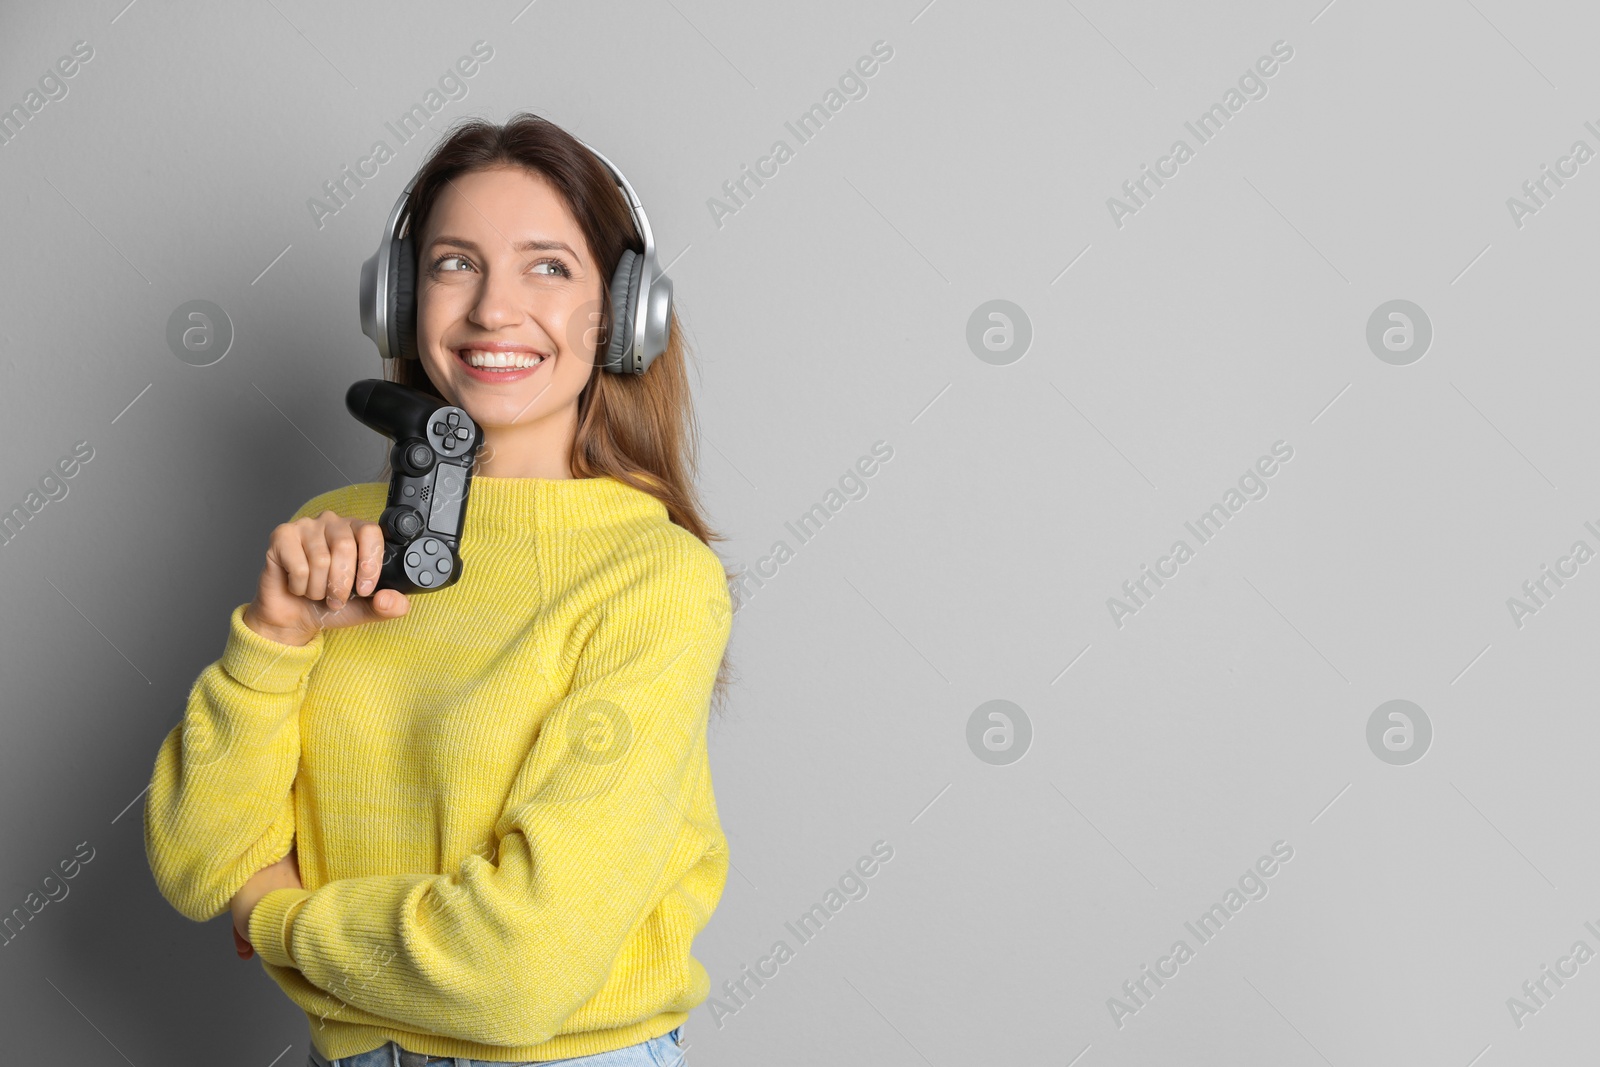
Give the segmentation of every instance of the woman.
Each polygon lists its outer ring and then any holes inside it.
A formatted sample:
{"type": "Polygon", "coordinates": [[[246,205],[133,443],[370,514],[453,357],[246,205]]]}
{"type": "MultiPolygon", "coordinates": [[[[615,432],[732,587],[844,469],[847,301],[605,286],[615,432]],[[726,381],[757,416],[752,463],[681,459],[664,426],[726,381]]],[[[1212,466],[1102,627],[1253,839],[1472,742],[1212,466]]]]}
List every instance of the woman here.
{"type": "Polygon", "coordinates": [[[590,150],[551,123],[524,113],[502,127],[476,120],[457,126],[421,168],[402,219],[417,249],[415,359],[395,359],[394,379],[464,408],[486,432],[468,499],[459,582],[415,597],[373,588],[381,560],[386,481],[352,485],[315,497],[272,533],[254,600],[233,610],[223,657],[203,671],[158,755],[145,813],[147,855],[160,890],[182,915],[201,922],[231,909],[240,955],[254,954],[312,1023],[312,1064],[357,1067],[442,1063],[677,1064],[686,1014],[709,995],[709,978],[689,948],[720,899],[729,862],[709,776],[705,728],[732,622],[726,575],[698,511],[692,482],[693,428],[679,328],[671,318],[666,349],[641,376],[602,374],[596,364],[613,328],[609,283],[624,250],[644,247],[614,178],[590,150]]]}

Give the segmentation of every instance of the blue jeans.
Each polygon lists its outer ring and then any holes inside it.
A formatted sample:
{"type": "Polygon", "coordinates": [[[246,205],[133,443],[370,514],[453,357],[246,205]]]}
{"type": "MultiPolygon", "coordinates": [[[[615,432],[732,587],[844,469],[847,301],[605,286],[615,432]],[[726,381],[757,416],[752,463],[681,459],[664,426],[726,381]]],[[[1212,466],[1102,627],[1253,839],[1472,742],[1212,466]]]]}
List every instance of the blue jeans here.
{"type": "Polygon", "coordinates": [[[307,1067],[404,1067],[408,1061],[421,1065],[425,1060],[439,1067],[527,1067],[532,1064],[559,1065],[563,1067],[684,1067],[680,1026],[666,1034],[623,1048],[587,1056],[545,1061],[494,1061],[463,1058],[436,1058],[430,1061],[424,1056],[407,1051],[402,1061],[402,1048],[392,1041],[372,1050],[350,1057],[326,1061],[312,1045],[307,1067]]]}

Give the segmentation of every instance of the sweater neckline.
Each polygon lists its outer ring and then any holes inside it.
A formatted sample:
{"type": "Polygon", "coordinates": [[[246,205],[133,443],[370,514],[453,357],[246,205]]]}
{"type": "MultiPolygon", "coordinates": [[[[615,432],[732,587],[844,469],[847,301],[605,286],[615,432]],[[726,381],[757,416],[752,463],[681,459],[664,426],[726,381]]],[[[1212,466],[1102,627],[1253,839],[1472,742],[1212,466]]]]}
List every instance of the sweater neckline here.
{"type": "Polygon", "coordinates": [[[471,481],[465,531],[470,534],[523,533],[533,529],[552,531],[613,526],[643,520],[666,520],[668,509],[658,498],[609,476],[566,479],[527,477],[490,477],[475,475],[471,481]]]}

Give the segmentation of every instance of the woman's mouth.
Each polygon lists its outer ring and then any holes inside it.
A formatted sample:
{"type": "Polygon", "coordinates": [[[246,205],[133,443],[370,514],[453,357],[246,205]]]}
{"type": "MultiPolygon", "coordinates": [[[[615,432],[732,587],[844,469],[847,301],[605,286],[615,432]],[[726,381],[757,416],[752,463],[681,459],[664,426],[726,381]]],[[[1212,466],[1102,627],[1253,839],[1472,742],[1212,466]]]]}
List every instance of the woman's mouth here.
{"type": "Polygon", "coordinates": [[[455,350],[456,359],[466,373],[475,380],[497,384],[516,381],[529,377],[553,357],[530,350],[495,350],[472,348],[455,350]]]}

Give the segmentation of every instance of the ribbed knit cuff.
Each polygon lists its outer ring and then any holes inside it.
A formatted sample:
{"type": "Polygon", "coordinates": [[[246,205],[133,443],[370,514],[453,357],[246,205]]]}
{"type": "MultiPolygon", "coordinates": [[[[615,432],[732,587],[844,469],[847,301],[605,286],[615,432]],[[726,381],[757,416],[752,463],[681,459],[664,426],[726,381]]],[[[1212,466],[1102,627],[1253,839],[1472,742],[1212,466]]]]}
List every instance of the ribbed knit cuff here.
{"type": "Polygon", "coordinates": [[[324,644],[324,637],[320,631],[305,646],[294,646],[275,641],[257,633],[244,623],[243,616],[248,604],[236,606],[231,615],[229,633],[220,662],[225,672],[244,686],[264,693],[285,693],[296,691],[319,658],[324,644]]]}
{"type": "Polygon", "coordinates": [[[290,937],[295,914],[313,892],[302,888],[285,887],[270,891],[260,898],[251,912],[248,923],[249,942],[263,961],[279,967],[296,967],[290,951],[290,937]]]}

